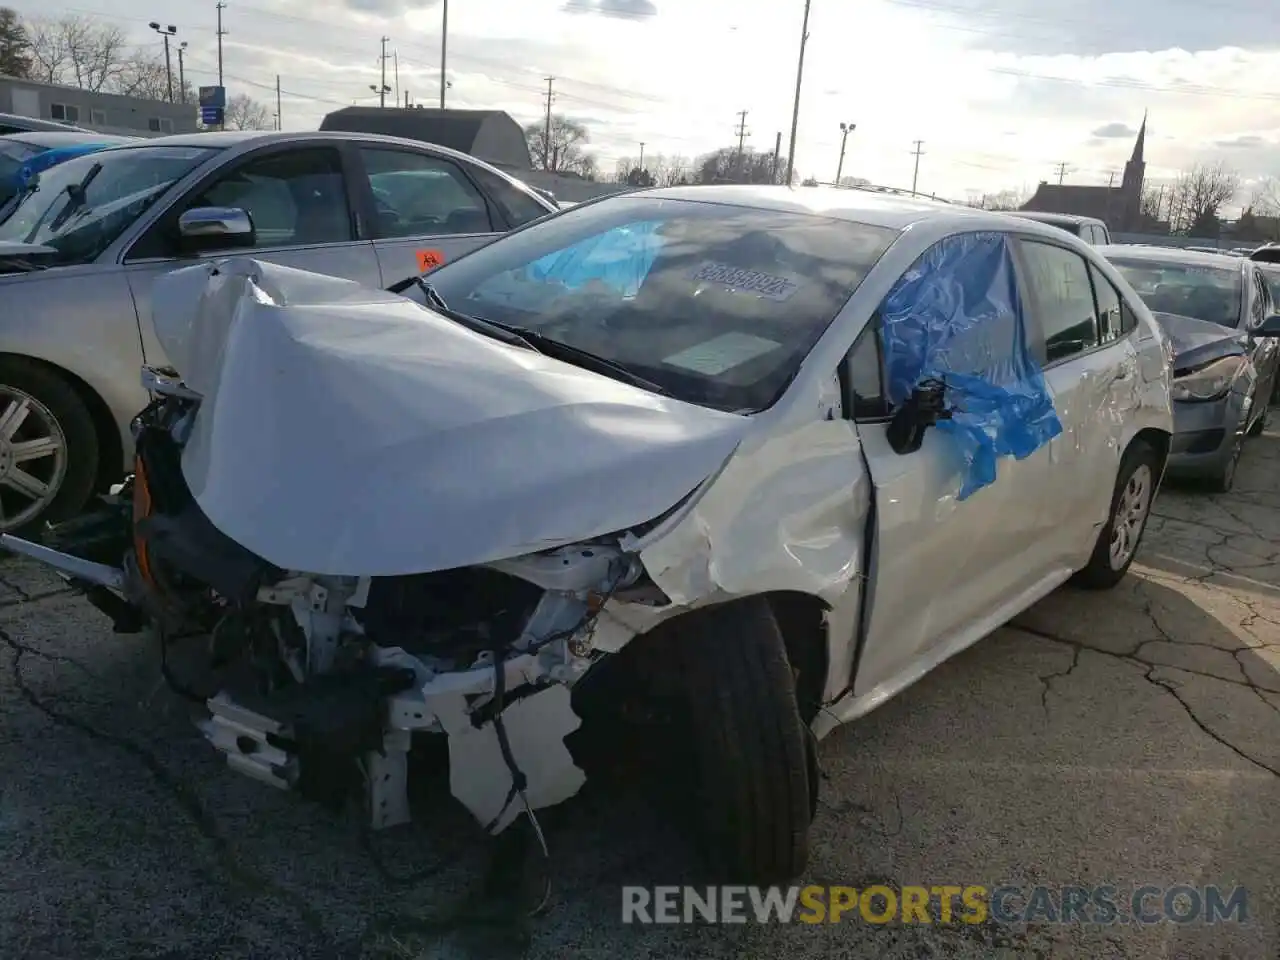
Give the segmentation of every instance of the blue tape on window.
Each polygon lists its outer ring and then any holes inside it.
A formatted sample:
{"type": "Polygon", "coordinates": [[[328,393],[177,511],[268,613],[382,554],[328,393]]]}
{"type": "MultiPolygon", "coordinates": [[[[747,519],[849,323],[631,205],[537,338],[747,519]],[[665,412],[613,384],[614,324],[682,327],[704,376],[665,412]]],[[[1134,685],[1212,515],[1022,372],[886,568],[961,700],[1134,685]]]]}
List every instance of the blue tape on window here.
{"type": "Polygon", "coordinates": [[[935,245],[911,267],[881,304],[880,312],[890,402],[900,404],[922,380],[937,378],[948,384],[946,402],[953,412],[952,419],[939,421],[937,429],[953,437],[961,463],[962,477],[958,498],[962,500],[996,480],[997,459],[1006,455],[1022,460],[1063,432],[1040,368],[1030,352],[1008,238],[1001,233],[972,233],[949,238],[935,245]]]}

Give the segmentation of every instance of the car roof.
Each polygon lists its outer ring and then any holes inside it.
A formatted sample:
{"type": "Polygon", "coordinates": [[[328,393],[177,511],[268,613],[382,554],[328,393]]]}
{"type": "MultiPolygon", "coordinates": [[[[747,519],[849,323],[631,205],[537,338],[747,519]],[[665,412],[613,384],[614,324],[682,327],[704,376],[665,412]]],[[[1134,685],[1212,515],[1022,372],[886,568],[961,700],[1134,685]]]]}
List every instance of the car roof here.
{"type": "Polygon", "coordinates": [[[0,124],[16,127],[21,131],[73,131],[86,132],[81,128],[72,124],[62,123],[55,121],[5,113],[0,113],[0,124]]]}
{"type": "Polygon", "coordinates": [[[1105,226],[1104,222],[1097,218],[1065,213],[1030,211],[1009,211],[1012,215],[1028,219],[1049,223],[1067,223],[1078,225],[1086,223],[1105,226]]]}
{"type": "Polygon", "coordinates": [[[111,145],[130,143],[141,138],[126,137],[98,134],[90,132],[39,130],[6,135],[0,139],[17,141],[29,145],[48,149],[97,143],[111,145]]]}
{"type": "MultiPolygon", "coordinates": [[[[1005,214],[937,201],[855,188],[817,187],[790,187],[783,185],[694,185],[636,190],[596,199],[607,200],[613,196],[630,199],[644,198],[698,201],[788,213],[796,213],[841,220],[902,231],[916,223],[930,221],[961,229],[1010,230],[1014,225],[1014,219],[1005,214]]],[[[1022,221],[1016,227],[1030,226],[1032,232],[1056,237],[1055,228],[1042,227],[1022,221]]]]}
{"type": "Polygon", "coordinates": [[[1133,244],[1110,244],[1095,248],[1101,255],[1109,259],[1113,257],[1151,262],[1212,267],[1243,269],[1250,261],[1228,253],[1213,253],[1181,247],[1133,244]]]}

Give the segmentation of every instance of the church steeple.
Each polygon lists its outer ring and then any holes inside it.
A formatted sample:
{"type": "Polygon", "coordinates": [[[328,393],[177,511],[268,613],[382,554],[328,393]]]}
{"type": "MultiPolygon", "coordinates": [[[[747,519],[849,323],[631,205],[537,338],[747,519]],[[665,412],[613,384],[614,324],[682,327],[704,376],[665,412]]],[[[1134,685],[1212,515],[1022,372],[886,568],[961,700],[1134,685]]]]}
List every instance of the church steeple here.
{"type": "Polygon", "coordinates": [[[1147,113],[1144,109],[1144,114],[1134,147],[1130,162],[1136,164],[1144,164],[1144,154],[1145,138],[1147,118],[1147,113]]]}

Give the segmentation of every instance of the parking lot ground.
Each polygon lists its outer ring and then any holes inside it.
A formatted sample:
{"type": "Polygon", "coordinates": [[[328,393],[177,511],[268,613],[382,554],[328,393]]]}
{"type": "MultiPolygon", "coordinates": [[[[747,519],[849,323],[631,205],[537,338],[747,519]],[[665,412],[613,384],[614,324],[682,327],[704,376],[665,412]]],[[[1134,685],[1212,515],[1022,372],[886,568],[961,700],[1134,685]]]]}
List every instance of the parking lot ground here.
{"type": "Polygon", "coordinates": [[[620,885],[683,882],[688,853],[635,791],[591,789],[547,816],[555,885],[550,911],[530,924],[445,922],[479,882],[486,854],[468,817],[446,804],[427,822],[373,840],[374,861],[353,817],[337,817],[229,772],[190,726],[183,702],[158,685],[157,658],[30,564],[0,562],[0,958],[131,958],[585,957],[992,958],[1277,958],[1280,945],[1280,435],[1268,434],[1247,447],[1236,492],[1223,496],[1173,489],[1162,492],[1134,573],[1113,593],[1061,590],[858,723],[834,733],[819,748],[824,777],[807,883],[838,885],[1114,886],[1121,901],[1136,886],[1247,887],[1245,922],[1087,925],[1046,922],[874,925],[851,914],[837,925],[622,925],[620,885]],[[416,869],[433,871],[415,883],[394,882],[416,869]]]}

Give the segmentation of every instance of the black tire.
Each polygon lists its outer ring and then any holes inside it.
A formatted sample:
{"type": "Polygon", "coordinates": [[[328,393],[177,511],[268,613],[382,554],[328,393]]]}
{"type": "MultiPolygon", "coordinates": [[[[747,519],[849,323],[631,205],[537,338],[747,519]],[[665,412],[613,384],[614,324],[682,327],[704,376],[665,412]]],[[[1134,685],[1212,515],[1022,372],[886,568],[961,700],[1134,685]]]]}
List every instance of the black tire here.
{"type": "Polygon", "coordinates": [[[808,835],[818,783],[810,778],[815,759],[809,733],[799,716],[793,676],[782,637],[770,606],[764,598],[753,598],[695,611],[670,623],[672,649],[680,651],[682,690],[687,703],[697,794],[695,812],[704,849],[714,872],[727,881],[764,885],[788,883],[804,871],[808,857],[808,835]]]}
{"type": "Polygon", "coordinates": [[[100,448],[98,435],[88,408],[73,386],[55,370],[38,362],[20,357],[0,357],[0,386],[10,386],[28,395],[46,408],[56,422],[66,442],[66,467],[54,497],[42,511],[25,521],[20,527],[5,532],[30,534],[48,522],[55,522],[75,515],[84,507],[93,493],[99,467],[100,448]]]}
{"type": "Polygon", "coordinates": [[[1160,458],[1157,452],[1147,443],[1136,441],[1125,453],[1118,472],[1107,521],[1101,531],[1088,564],[1073,577],[1073,583],[1088,589],[1109,589],[1117,585],[1127,573],[1140,546],[1150,515],[1151,504],[1155,496],[1155,485],[1159,475],[1160,458]],[[1135,473],[1144,466],[1149,470],[1151,487],[1147,506],[1136,541],[1123,563],[1117,568],[1111,559],[1111,544],[1122,495],[1135,473]]]}
{"type": "Polygon", "coordinates": [[[1210,491],[1216,493],[1228,493],[1233,489],[1239,461],[1243,448],[1243,438],[1237,438],[1230,458],[1217,474],[1207,479],[1207,486],[1210,491]]]}
{"type": "Polygon", "coordinates": [[[1248,437],[1256,437],[1262,434],[1266,427],[1269,417],[1269,408],[1264,407],[1262,411],[1248,431],[1248,437]]]}

